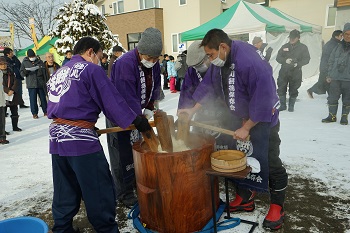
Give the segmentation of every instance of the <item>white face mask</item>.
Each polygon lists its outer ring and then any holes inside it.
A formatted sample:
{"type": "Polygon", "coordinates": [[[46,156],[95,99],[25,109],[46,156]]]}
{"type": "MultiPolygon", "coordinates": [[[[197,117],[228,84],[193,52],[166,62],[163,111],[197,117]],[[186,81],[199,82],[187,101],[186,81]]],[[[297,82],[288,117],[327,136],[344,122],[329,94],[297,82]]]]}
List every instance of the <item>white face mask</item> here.
{"type": "Polygon", "coordinates": [[[194,70],[195,68],[197,72],[202,73],[206,72],[208,68],[208,66],[204,63],[198,66],[194,66],[194,70]]]}
{"type": "Polygon", "coordinates": [[[143,58],[141,61],[142,64],[147,68],[151,68],[156,64],[154,63],[153,63],[149,61],[148,61],[143,58]]]}
{"type": "Polygon", "coordinates": [[[34,61],[36,60],[36,57],[30,57],[29,60],[33,62],[34,61]]]}
{"type": "MultiPolygon", "coordinates": [[[[94,53],[95,57],[98,59],[98,63],[96,64],[99,66],[101,66],[101,63],[100,58],[99,60],[98,58],[95,52],[94,53]]],[[[91,62],[95,64],[92,59],[90,56],[90,58],[91,62]]]]}
{"type": "Polygon", "coordinates": [[[212,63],[212,64],[219,67],[223,67],[225,63],[226,57],[226,51],[225,54],[225,60],[220,59],[219,54],[220,56],[220,45],[219,47],[219,52],[217,58],[216,58],[210,62],[212,63]]]}

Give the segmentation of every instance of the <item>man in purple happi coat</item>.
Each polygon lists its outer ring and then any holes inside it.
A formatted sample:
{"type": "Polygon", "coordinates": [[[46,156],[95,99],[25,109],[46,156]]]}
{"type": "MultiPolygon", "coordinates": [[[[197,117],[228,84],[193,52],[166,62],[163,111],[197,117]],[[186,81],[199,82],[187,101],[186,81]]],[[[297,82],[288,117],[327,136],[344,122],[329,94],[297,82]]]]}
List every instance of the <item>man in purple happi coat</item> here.
{"type": "Polygon", "coordinates": [[[279,151],[280,139],[278,134],[279,130],[278,110],[279,100],[276,91],[276,86],[272,74],[272,69],[264,57],[257,53],[256,48],[245,42],[231,40],[226,33],[219,29],[212,29],[205,36],[201,44],[204,48],[212,64],[203,80],[197,88],[192,97],[197,103],[193,108],[185,111],[191,116],[204,104],[211,99],[221,96],[225,101],[233,116],[241,118],[242,126],[235,131],[235,139],[237,139],[237,149],[242,149],[249,134],[252,146],[245,151],[248,156],[257,159],[259,167],[253,174],[253,170],[244,180],[234,180],[236,187],[236,199],[230,203],[230,211],[253,211],[255,207],[254,198],[256,191],[263,192],[270,191],[271,206],[268,213],[263,222],[263,227],[271,229],[278,229],[282,227],[284,216],[283,206],[288,178],[286,171],[279,157],[279,151]]]}
{"type": "MultiPolygon", "coordinates": [[[[161,88],[161,81],[159,60],[162,50],[162,36],[160,31],[155,28],[147,28],[142,34],[139,42],[136,48],[126,53],[115,61],[112,67],[111,74],[111,80],[113,84],[127,101],[131,109],[138,115],[151,117],[155,108],[153,103],[159,99],[161,88]]],[[[137,201],[134,191],[135,184],[134,161],[133,163],[132,144],[139,140],[140,135],[137,130],[120,132],[107,135],[108,146],[112,173],[115,183],[117,194],[117,199],[128,207],[132,207],[137,201]]],[[[107,127],[111,127],[116,126],[107,120],[107,127]]]]}
{"type": "Polygon", "coordinates": [[[88,218],[96,232],[107,232],[114,233],[119,232],[117,224],[115,220],[116,214],[115,210],[116,206],[113,180],[109,169],[109,165],[107,161],[94,126],[101,111],[113,122],[124,128],[133,123],[141,132],[151,129],[147,120],[138,116],[129,106],[125,100],[116,89],[106,75],[103,69],[99,66],[102,55],[102,49],[98,41],[90,37],[84,37],[77,42],[74,48],[74,55],[69,63],[62,67],[54,73],[47,84],[49,101],[47,110],[48,118],[53,120],[50,126],[50,152],[52,156],[53,183],[54,189],[52,209],[54,224],[52,229],[53,233],[77,232],[72,225],[73,217],[78,213],[81,200],[84,200],[88,218]]]}

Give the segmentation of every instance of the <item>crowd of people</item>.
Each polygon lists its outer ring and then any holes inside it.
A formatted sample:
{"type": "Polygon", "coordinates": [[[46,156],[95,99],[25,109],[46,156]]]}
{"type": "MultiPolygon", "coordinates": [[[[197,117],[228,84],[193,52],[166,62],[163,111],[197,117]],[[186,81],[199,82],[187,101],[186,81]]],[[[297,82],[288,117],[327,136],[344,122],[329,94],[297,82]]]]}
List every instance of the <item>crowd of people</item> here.
{"type": "MultiPolygon", "coordinates": [[[[280,157],[279,112],[286,110],[293,112],[302,78],[302,67],[308,64],[311,58],[307,46],[300,42],[300,31],[292,30],[289,35],[289,42],[278,49],[276,59],[281,65],[276,84],[270,64],[272,49],[259,37],[255,37],[251,44],[231,39],[223,30],[215,29],[208,31],[202,41],[195,41],[175,59],[173,55],[163,54],[163,61],[159,61],[163,48],[161,32],[155,28],[146,28],[136,48],[126,52],[120,45],[113,46],[111,57],[104,53],[99,42],[91,37],[82,37],[71,50],[67,51],[62,67],[55,62],[51,53],[46,53],[44,62],[30,48],[22,63],[13,55],[12,49],[7,49],[4,57],[0,58],[0,80],[4,87],[0,94],[0,144],[7,144],[5,128],[6,108],[10,108],[13,131],[22,131],[18,126],[18,106],[25,108],[22,96],[21,84],[24,78],[29,94],[30,110],[34,119],[38,119],[38,97],[43,114],[52,120],[49,130],[50,150],[52,162],[54,191],[52,209],[54,220],[53,232],[79,232],[72,226],[73,218],[79,210],[81,200],[84,200],[89,220],[97,232],[119,232],[115,211],[116,200],[131,208],[137,201],[132,145],[141,138],[141,133],[151,129],[148,119],[152,117],[163,90],[170,89],[171,94],[180,91],[178,114],[186,112],[190,121],[194,116],[196,121],[212,122],[213,125],[235,131],[235,137],[211,134],[216,138],[216,149],[234,149],[244,151],[248,157],[248,163],[253,169],[244,180],[232,180],[235,188],[235,199],[230,202],[230,212],[243,211],[250,212],[255,209],[256,192],[269,193],[270,207],[262,224],[264,228],[275,230],[282,227],[285,216],[284,205],[288,181],[288,176],[280,157]],[[106,117],[106,127],[118,126],[125,128],[132,123],[137,129],[107,134],[109,165],[97,135],[95,124],[101,111],[106,117]]],[[[326,123],[335,122],[340,96],[343,103],[341,124],[347,125],[350,108],[350,23],[346,23],[343,31],[336,30],[324,47],[321,60],[319,81],[308,92],[309,96],[328,93],[329,116],[321,121],[326,123]]],[[[194,128],[196,132],[202,129],[194,128]]]]}

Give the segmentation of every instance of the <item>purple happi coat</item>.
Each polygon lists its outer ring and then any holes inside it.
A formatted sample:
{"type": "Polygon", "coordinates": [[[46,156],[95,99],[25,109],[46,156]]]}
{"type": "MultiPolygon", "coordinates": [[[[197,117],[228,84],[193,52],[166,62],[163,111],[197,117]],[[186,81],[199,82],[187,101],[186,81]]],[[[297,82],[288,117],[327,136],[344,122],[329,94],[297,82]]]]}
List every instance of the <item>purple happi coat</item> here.
{"type": "Polygon", "coordinates": [[[113,67],[111,73],[111,80],[120,93],[125,99],[128,103],[130,107],[136,114],[141,115],[142,113],[142,109],[146,107],[149,103],[159,99],[161,85],[160,66],[158,61],[152,68],[152,89],[149,96],[146,95],[146,86],[143,68],[141,64],[139,57],[137,47],[122,56],[114,62],[113,67]]]}
{"type": "MultiPolygon", "coordinates": [[[[48,102],[47,113],[49,119],[60,118],[70,120],[83,120],[95,123],[102,111],[108,119],[124,128],[130,125],[136,117],[136,113],[132,111],[124,99],[112,84],[106,75],[104,70],[97,65],[87,61],[79,55],[74,55],[69,63],[62,67],[53,74],[47,84],[49,101],[48,102]]],[[[102,150],[102,148],[95,130],[62,124],[50,124],[50,154],[58,154],[62,156],[77,156],[96,152],[102,150]]]]}
{"type": "MultiPolygon", "coordinates": [[[[198,86],[192,97],[197,102],[204,104],[211,99],[221,96],[225,101],[232,114],[237,117],[247,120],[250,119],[254,122],[268,122],[271,128],[276,125],[278,121],[278,112],[277,108],[279,104],[279,99],[277,95],[275,81],[273,77],[271,66],[265,61],[263,57],[258,54],[255,47],[245,42],[239,41],[232,41],[230,55],[231,63],[228,78],[222,79],[220,67],[211,65],[207,72],[208,78],[206,76],[198,86]],[[227,83],[223,83],[224,79],[227,83]]],[[[260,163],[261,169],[260,173],[248,175],[248,178],[240,182],[238,182],[244,186],[260,191],[268,191],[268,152],[267,147],[259,147],[263,144],[268,144],[268,138],[251,137],[252,147],[252,152],[251,156],[257,159],[260,163]],[[255,148],[254,145],[260,145],[255,148]]]]}

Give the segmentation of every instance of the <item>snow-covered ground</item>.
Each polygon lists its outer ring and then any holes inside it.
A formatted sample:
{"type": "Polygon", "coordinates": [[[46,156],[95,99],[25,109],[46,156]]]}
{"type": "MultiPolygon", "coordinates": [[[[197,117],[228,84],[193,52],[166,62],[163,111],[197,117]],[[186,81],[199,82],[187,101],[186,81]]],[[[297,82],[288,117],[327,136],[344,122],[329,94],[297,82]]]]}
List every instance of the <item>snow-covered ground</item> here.
{"type": "MultiPolygon", "coordinates": [[[[306,91],[317,79],[317,75],[304,81],[293,113],[285,111],[280,114],[281,126],[280,136],[282,140],[281,149],[281,157],[288,169],[288,174],[296,174],[302,177],[319,180],[328,185],[328,190],[324,195],[333,195],[340,199],[349,199],[350,187],[350,175],[349,171],[350,157],[349,126],[344,126],[337,123],[326,124],[321,123],[321,119],[327,116],[328,112],[326,102],[326,95],[316,96],[313,100],[307,96],[306,91]]],[[[20,109],[19,127],[23,128],[23,132],[12,132],[10,118],[6,119],[6,130],[12,133],[7,137],[11,144],[5,145],[0,145],[0,220],[13,217],[26,215],[33,206],[38,206],[37,197],[44,199],[51,200],[52,194],[51,158],[48,152],[48,128],[50,121],[39,111],[39,119],[33,120],[29,109],[20,109]]],[[[165,90],[166,97],[160,104],[160,108],[175,117],[179,93],[173,94],[165,90]]],[[[262,222],[267,210],[259,208],[252,213],[243,215],[245,219],[262,222]]],[[[247,226],[242,225],[223,232],[248,232],[247,226]]],[[[100,129],[105,128],[105,120],[102,114],[97,124],[100,129]]],[[[101,135],[100,139],[107,155],[106,137],[101,135]]],[[[121,230],[135,232],[132,226],[132,222],[128,221],[128,226],[121,230]]],[[[40,206],[44,210],[49,209],[51,204],[49,200],[40,206]]],[[[25,88],[25,102],[29,104],[27,90],[25,88]]],[[[264,232],[260,225],[254,232],[264,232]]],[[[340,119],[340,111],[337,118],[340,119]]]]}

